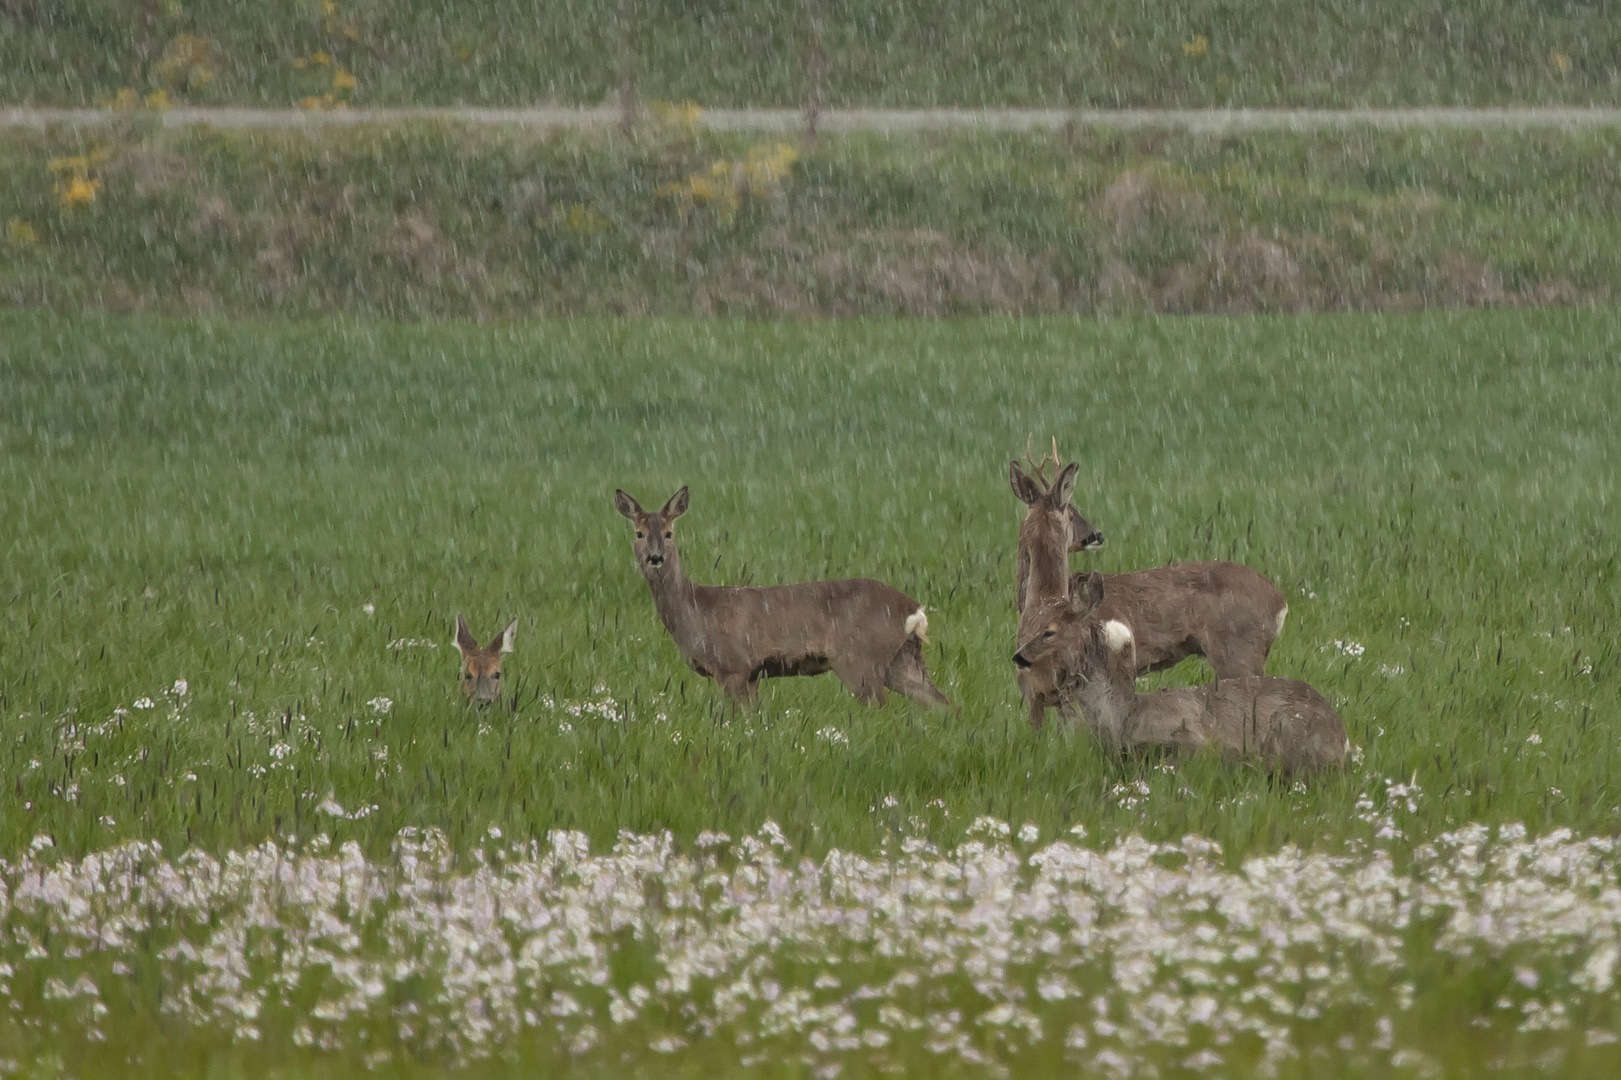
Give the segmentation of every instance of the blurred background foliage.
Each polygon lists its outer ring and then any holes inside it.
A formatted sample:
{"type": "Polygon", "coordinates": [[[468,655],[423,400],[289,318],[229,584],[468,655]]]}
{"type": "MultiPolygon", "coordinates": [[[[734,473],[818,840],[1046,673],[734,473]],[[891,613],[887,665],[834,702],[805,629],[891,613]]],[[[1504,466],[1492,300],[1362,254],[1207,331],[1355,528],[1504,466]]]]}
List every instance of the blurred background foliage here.
{"type": "Polygon", "coordinates": [[[84,310],[251,315],[368,314],[399,318],[598,314],[889,315],[1393,310],[1608,302],[1621,275],[1621,191],[1616,132],[1334,131],[1223,136],[1090,130],[1044,134],[825,135],[816,142],[694,129],[688,110],[662,109],[634,132],[546,133],[420,124],[299,131],[162,130],[147,110],[109,127],[0,133],[0,304],[84,310]]]}
{"type": "Polygon", "coordinates": [[[158,92],[196,104],[319,105],[348,100],[369,104],[597,104],[614,93],[616,61],[627,44],[644,96],[722,106],[796,105],[805,98],[807,57],[820,45],[826,104],[905,106],[1224,106],[1592,103],[1621,101],[1621,25],[1608,3],[1489,0],[1199,0],[1175,4],[1135,0],[678,0],[260,0],[0,0],[0,101],[77,106],[158,92]]]}

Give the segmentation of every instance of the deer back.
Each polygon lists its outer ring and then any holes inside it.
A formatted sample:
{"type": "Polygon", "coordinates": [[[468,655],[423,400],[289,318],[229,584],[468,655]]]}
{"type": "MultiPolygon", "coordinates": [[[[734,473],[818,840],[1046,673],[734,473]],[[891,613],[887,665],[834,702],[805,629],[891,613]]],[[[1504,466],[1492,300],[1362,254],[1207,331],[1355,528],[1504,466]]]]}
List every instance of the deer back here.
{"type": "Polygon", "coordinates": [[[1224,561],[1178,563],[1130,573],[1105,575],[1106,593],[1098,617],[1123,621],[1133,629],[1139,671],[1164,669],[1193,654],[1205,655],[1223,678],[1263,674],[1265,659],[1288,611],[1285,596],[1266,577],[1243,565],[1224,561]]]}

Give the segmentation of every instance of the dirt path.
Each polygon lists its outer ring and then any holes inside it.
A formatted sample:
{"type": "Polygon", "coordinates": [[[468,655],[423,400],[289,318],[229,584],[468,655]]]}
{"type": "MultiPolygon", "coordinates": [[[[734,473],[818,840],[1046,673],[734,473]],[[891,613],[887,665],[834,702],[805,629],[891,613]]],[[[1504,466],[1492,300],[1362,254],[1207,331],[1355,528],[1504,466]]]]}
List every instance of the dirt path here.
{"type": "MultiPolygon", "coordinates": [[[[1053,130],[1069,125],[1126,129],[1154,128],[1219,133],[1265,130],[1310,130],[1362,125],[1386,128],[1424,127],[1461,129],[1525,128],[1579,128],[1621,124],[1621,107],[1519,107],[1515,108],[1301,109],[1179,110],[1149,109],[1102,110],[1092,109],[832,109],[820,114],[819,129],[828,132],[866,131],[889,132],[960,129],[1003,131],[1053,130]]],[[[424,107],[324,110],[224,108],[175,108],[156,114],[87,109],[19,108],[0,109],[0,128],[37,128],[102,125],[134,116],[160,116],[163,127],[212,126],[222,128],[311,128],[420,120],[546,128],[601,128],[617,124],[620,112],[614,107],[576,108],[552,107],[516,108],[424,107]]],[[[714,130],[796,131],[805,125],[804,113],[791,109],[714,109],[701,111],[695,123],[714,130]]]]}

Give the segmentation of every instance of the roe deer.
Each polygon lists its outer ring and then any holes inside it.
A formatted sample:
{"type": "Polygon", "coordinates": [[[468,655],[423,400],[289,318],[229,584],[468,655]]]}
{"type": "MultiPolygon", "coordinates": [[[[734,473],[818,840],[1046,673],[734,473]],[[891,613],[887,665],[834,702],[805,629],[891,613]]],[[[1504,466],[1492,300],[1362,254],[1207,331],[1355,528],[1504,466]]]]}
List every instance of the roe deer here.
{"type": "Polygon", "coordinates": [[[684,576],[673,534],[674,521],[689,508],[689,493],[685,485],[657,512],[646,512],[626,492],[615,490],[615,507],[635,526],[634,552],[639,569],[648,581],[658,614],[686,662],[698,675],[714,679],[733,701],[754,702],[760,677],[821,674],[831,670],[865,704],[881,704],[887,687],[926,704],[949,705],[949,701],[929,679],[922,652],[927,630],[925,609],[898,590],[872,579],[850,579],[764,587],[697,586],[684,576]]]}
{"type": "Polygon", "coordinates": [[[1021,669],[1046,669],[1051,682],[1059,688],[1060,709],[1076,704],[1089,727],[1111,751],[1159,747],[1188,753],[1206,745],[1218,749],[1227,761],[1254,759],[1285,772],[1305,772],[1343,763],[1350,748],[1343,723],[1331,704],[1308,684],[1294,680],[1257,676],[1220,680],[1213,684],[1138,694],[1134,685],[1138,668],[1132,627],[1105,614],[1106,596],[1113,583],[1094,572],[1079,582],[1048,624],[1021,645],[1013,660],[1021,669]]]}
{"type": "MultiPolygon", "coordinates": [[[[1102,618],[1121,621],[1133,630],[1137,671],[1164,670],[1192,655],[1204,655],[1220,680],[1264,674],[1266,659],[1287,615],[1287,599],[1266,577],[1247,567],[1227,561],[1173,563],[1147,570],[1103,576],[1109,587],[1102,618]]],[[[1064,467],[1049,487],[1031,502],[1019,479],[1030,481],[1014,463],[1011,469],[1015,493],[1031,507],[1020,527],[1018,565],[1021,576],[1019,642],[1027,641],[1064,604],[1073,587],[1067,555],[1073,549],[1073,527],[1058,509],[1071,499],[1076,462],[1064,467]]],[[[1056,704],[1057,687],[1044,681],[1044,671],[1022,668],[1017,678],[1035,728],[1043,725],[1046,709],[1056,704]]]]}
{"type": "Polygon", "coordinates": [[[1015,460],[1010,462],[1010,483],[1014,492],[1029,508],[1021,527],[1017,563],[1016,604],[1021,616],[1032,593],[1041,597],[1062,597],[1066,588],[1068,569],[1067,554],[1102,547],[1105,541],[1103,535],[1081,516],[1071,501],[1078,463],[1065,467],[1061,462],[1054,437],[1050,454],[1036,462],[1025,456],[1032,469],[1028,475],[1015,460]],[[1038,574],[1046,575],[1035,585],[1030,584],[1032,548],[1025,543],[1028,534],[1032,544],[1048,544],[1053,550],[1045,551],[1038,574]],[[1045,474],[1049,459],[1057,471],[1053,481],[1047,481],[1045,474]],[[1056,550],[1062,544],[1062,554],[1056,550]]]}
{"type": "Polygon", "coordinates": [[[486,647],[481,648],[469,629],[463,617],[458,614],[455,641],[461,655],[461,692],[473,704],[484,707],[499,699],[501,694],[501,668],[504,655],[513,651],[517,619],[512,620],[486,647]]]}

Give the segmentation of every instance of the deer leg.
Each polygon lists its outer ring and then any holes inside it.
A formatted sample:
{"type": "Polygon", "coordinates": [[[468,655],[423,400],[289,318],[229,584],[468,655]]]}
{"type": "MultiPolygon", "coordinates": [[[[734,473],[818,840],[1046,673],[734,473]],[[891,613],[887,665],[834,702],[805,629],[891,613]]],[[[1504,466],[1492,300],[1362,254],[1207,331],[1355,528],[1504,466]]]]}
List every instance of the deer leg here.
{"type": "Polygon", "coordinates": [[[716,674],[716,680],[725,694],[734,704],[741,705],[753,704],[757,698],[757,681],[752,678],[749,673],[716,674]]]}
{"type": "Polygon", "coordinates": [[[909,638],[892,661],[886,673],[885,684],[888,688],[919,702],[930,705],[949,706],[950,701],[929,678],[920,643],[915,639],[909,638]]]}

